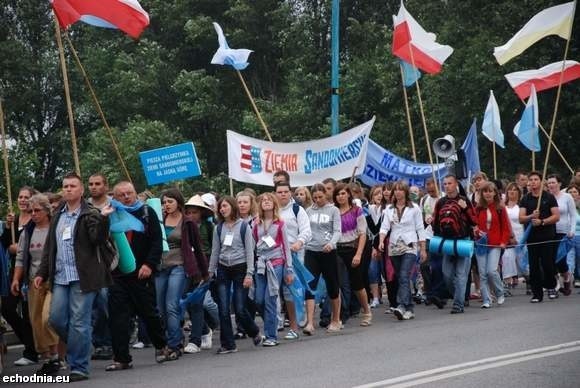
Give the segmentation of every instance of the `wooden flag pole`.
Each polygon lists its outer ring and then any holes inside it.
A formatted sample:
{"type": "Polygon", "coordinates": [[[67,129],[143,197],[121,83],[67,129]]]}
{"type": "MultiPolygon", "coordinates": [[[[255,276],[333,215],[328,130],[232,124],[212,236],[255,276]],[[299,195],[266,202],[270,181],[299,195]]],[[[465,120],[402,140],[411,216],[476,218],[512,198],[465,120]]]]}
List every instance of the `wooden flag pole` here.
{"type": "MultiPolygon", "coordinates": [[[[2,99],[0,97],[0,127],[2,139],[2,150],[3,154],[5,175],[7,196],[8,196],[8,212],[13,214],[13,206],[12,199],[11,184],[9,166],[7,149],[6,142],[5,126],[4,119],[4,115],[2,103],[2,99]]],[[[14,245],[16,242],[14,223],[12,223],[11,228],[11,241],[14,245]]]]}
{"type": "Polygon", "coordinates": [[[414,139],[413,130],[410,114],[410,110],[409,106],[407,93],[405,84],[404,83],[404,72],[402,64],[399,65],[401,73],[403,90],[405,105],[406,114],[409,132],[411,145],[412,149],[412,154],[414,162],[417,162],[416,151],[414,139]]]}
{"type": "Polygon", "coordinates": [[[548,133],[541,124],[539,124],[539,126],[542,131],[554,148],[554,149],[558,154],[566,166],[572,174],[573,175],[574,174],[574,170],[570,165],[563,155],[560,150],[552,139],[551,140],[548,133]]]}
{"type": "Polygon", "coordinates": [[[107,131],[112,143],[114,150],[123,170],[126,177],[129,182],[132,182],[132,180],[126,165],[122,157],[119,149],[114,137],[112,130],[109,125],[102,109],[91,82],[82,64],[75,48],[67,34],[65,32],[65,38],[70,48],[76,63],[82,74],[96,108],[107,131]]]}
{"type": "Polygon", "coordinates": [[[73,154],[73,158],[75,167],[75,171],[80,177],[81,175],[78,152],[75,129],[74,123],[74,119],[70,94],[67,69],[64,55],[64,51],[62,42],[60,26],[55,14],[56,37],[58,48],[64,86],[66,103],[67,107],[73,154]]]}
{"type": "Polygon", "coordinates": [[[250,101],[256,115],[257,116],[260,123],[265,132],[267,137],[270,142],[273,142],[272,138],[266,125],[256,105],[253,97],[249,90],[243,77],[240,71],[236,69],[236,72],[250,101]]]}
{"type": "MultiPolygon", "coordinates": [[[[432,167],[432,175],[434,180],[436,181],[435,166],[433,160],[430,141],[428,131],[427,129],[425,116],[423,106],[419,84],[419,80],[416,80],[415,84],[417,90],[417,94],[419,101],[420,112],[422,120],[425,136],[429,159],[429,161],[432,167]]],[[[411,47],[409,49],[413,68],[415,68],[415,64],[414,60],[413,51],[411,47]]],[[[439,194],[439,190],[436,184],[437,197],[439,194]]]]}
{"type": "MultiPolygon", "coordinates": [[[[570,24],[570,28],[568,32],[568,37],[565,48],[564,53],[564,58],[562,63],[562,67],[560,75],[555,104],[553,113],[551,125],[548,139],[549,139],[543,170],[542,177],[542,185],[546,178],[547,171],[551,148],[555,127],[559,104],[565,68],[567,55],[569,50],[573,21],[570,24]]],[[[540,191],[540,193],[536,210],[539,210],[541,203],[543,188],[540,191]]],[[[572,15],[576,14],[575,13],[577,1],[575,0],[572,15]]]]}

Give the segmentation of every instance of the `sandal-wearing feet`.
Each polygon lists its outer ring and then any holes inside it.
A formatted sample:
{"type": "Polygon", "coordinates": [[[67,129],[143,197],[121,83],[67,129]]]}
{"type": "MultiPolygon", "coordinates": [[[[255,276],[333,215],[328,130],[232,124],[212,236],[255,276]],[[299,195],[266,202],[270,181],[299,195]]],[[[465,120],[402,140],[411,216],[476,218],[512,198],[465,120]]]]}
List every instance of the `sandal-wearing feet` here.
{"type": "Polygon", "coordinates": [[[113,363],[107,366],[106,365],[105,371],[117,371],[130,369],[134,366],[130,363],[114,362],[113,363]]]}
{"type": "Polygon", "coordinates": [[[369,312],[368,314],[361,314],[361,319],[360,326],[367,327],[371,325],[372,323],[372,313],[369,312]]]}
{"type": "Polygon", "coordinates": [[[314,334],[315,330],[313,326],[309,325],[307,325],[303,330],[303,334],[307,335],[308,336],[312,336],[314,334]]]}
{"type": "Polygon", "coordinates": [[[342,323],[339,323],[337,324],[333,322],[331,322],[326,331],[328,332],[326,333],[337,333],[341,331],[342,327],[342,323]]]}

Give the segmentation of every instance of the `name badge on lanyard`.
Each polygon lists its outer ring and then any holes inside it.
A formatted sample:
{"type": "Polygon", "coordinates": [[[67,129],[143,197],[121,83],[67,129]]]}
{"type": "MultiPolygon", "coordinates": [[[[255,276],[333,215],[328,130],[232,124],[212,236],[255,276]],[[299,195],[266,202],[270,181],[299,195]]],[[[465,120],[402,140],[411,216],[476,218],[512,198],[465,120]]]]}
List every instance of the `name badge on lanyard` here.
{"type": "Polygon", "coordinates": [[[262,237],[262,239],[267,245],[270,248],[274,247],[276,244],[275,240],[269,235],[265,235],[267,236],[262,237]]]}
{"type": "Polygon", "coordinates": [[[226,246],[232,246],[234,236],[232,232],[226,234],[223,245],[226,246]]]}
{"type": "Polygon", "coordinates": [[[72,227],[68,226],[64,228],[62,235],[62,240],[70,240],[72,236],[72,233],[71,228],[72,227]]]}

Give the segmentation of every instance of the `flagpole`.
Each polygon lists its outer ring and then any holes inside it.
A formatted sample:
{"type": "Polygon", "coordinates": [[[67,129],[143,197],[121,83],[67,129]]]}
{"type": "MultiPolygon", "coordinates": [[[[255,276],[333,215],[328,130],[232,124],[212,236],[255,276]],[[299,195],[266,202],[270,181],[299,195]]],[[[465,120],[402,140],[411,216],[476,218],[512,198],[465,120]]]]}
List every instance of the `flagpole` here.
{"type": "Polygon", "coordinates": [[[124,173],[128,181],[132,183],[132,180],[126,165],[122,157],[119,149],[114,137],[112,130],[109,125],[102,109],[91,82],[82,64],[75,48],[72,42],[65,32],[65,38],[70,48],[76,63],[82,74],[86,84],[88,88],[96,109],[99,114],[104,125],[112,142],[113,148],[120,163],[124,173]]]}
{"type": "Polygon", "coordinates": [[[229,180],[230,192],[230,196],[234,196],[233,180],[231,177],[229,180]]]}
{"type": "MultiPolygon", "coordinates": [[[[546,177],[552,142],[553,137],[554,133],[560,98],[564,74],[566,62],[567,55],[569,50],[570,43],[572,36],[573,19],[572,19],[568,33],[568,38],[566,42],[559,81],[553,115],[548,139],[549,139],[546,155],[544,163],[542,179],[542,184],[546,177]]],[[[536,210],[539,210],[543,191],[543,188],[540,192],[539,196],[536,210]]],[[[574,0],[573,10],[572,15],[576,14],[575,13],[577,2],[578,1],[574,0]]]]}
{"type": "Polygon", "coordinates": [[[236,69],[236,72],[250,101],[256,115],[262,127],[266,134],[269,141],[273,142],[272,138],[266,125],[256,105],[253,97],[249,90],[243,77],[240,71],[236,69]]]}
{"type": "Polygon", "coordinates": [[[560,150],[554,142],[554,141],[549,138],[549,134],[548,133],[540,123],[539,127],[550,142],[554,148],[554,149],[558,154],[571,173],[574,174],[574,170],[570,165],[563,155],[560,150]]]}
{"type": "Polygon", "coordinates": [[[70,94],[68,78],[68,74],[66,66],[59,22],[55,13],[55,15],[56,36],[63,79],[67,109],[70,129],[74,164],[76,173],[80,176],[81,174],[80,167],[74,122],[74,119],[70,94]]]}
{"type": "MultiPolygon", "coordinates": [[[[10,174],[7,150],[5,130],[4,115],[2,103],[2,98],[0,98],[0,127],[2,139],[2,150],[3,154],[5,175],[7,196],[8,196],[8,213],[12,213],[13,209],[10,174]]],[[[16,238],[15,234],[14,223],[12,223],[11,228],[11,240],[12,244],[16,244],[16,238]]]]}
{"type": "Polygon", "coordinates": [[[405,84],[404,79],[404,71],[401,62],[399,65],[401,73],[403,90],[405,104],[406,114],[409,132],[412,150],[412,154],[414,162],[417,162],[416,151],[415,147],[413,131],[411,119],[407,93],[405,84]]]}
{"type": "MultiPolygon", "coordinates": [[[[429,161],[432,167],[432,175],[434,180],[436,180],[435,170],[435,166],[434,166],[429,136],[426,124],[426,121],[423,106],[419,84],[419,80],[416,80],[415,84],[416,86],[419,103],[420,110],[427,146],[429,161]]],[[[409,49],[412,64],[414,69],[416,67],[415,65],[412,46],[410,44],[409,49]]],[[[437,187],[437,193],[435,194],[439,195],[439,189],[437,187]]]]}

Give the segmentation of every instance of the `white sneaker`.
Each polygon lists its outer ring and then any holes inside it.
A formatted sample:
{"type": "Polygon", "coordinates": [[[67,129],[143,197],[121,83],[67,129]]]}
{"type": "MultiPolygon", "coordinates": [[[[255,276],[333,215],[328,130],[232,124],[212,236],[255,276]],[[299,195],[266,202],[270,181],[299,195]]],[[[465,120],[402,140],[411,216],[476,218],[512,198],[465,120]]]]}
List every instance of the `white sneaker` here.
{"type": "Polygon", "coordinates": [[[373,299],[371,303],[370,304],[370,308],[375,308],[379,307],[380,304],[378,299],[373,299]]]}
{"type": "Polygon", "coordinates": [[[198,353],[202,350],[196,344],[192,343],[188,343],[186,347],[184,349],[184,353],[189,354],[193,354],[198,353]]]}
{"type": "Polygon", "coordinates": [[[482,309],[489,309],[491,307],[490,303],[486,303],[488,302],[484,303],[481,306],[482,309]]]}
{"type": "Polygon", "coordinates": [[[37,364],[37,362],[29,359],[25,357],[23,357],[19,359],[15,361],[14,360],[14,365],[17,366],[27,366],[37,364]]]}
{"type": "Polygon", "coordinates": [[[408,310],[406,310],[403,314],[402,319],[405,320],[409,320],[414,318],[415,316],[413,312],[408,310]]]}
{"type": "Polygon", "coordinates": [[[139,341],[135,343],[132,346],[133,349],[142,349],[146,346],[145,345],[143,342],[139,341]]]}
{"type": "Polygon", "coordinates": [[[505,296],[501,295],[503,296],[498,297],[497,300],[497,304],[499,305],[503,305],[505,302],[505,296]]]}
{"type": "Polygon", "coordinates": [[[201,349],[206,350],[211,349],[212,347],[212,341],[213,331],[210,329],[209,333],[201,336],[201,349]]]}

